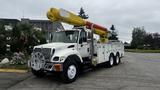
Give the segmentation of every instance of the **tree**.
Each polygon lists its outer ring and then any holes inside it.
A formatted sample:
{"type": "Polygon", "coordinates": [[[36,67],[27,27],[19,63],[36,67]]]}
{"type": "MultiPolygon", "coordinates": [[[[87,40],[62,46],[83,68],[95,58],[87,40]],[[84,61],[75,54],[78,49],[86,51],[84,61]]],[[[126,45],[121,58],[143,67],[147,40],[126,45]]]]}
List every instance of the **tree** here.
{"type": "Polygon", "coordinates": [[[146,33],[145,37],[144,38],[144,42],[146,47],[149,48],[153,46],[153,37],[151,33],[146,33]]]}
{"type": "Polygon", "coordinates": [[[144,27],[140,28],[142,27],[136,27],[138,28],[134,28],[132,32],[132,37],[131,46],[135,48],[142,49],[160,49],[160,34],[158,33],[147,33],[144,29],[144,27]]]}
{"type": "Polygon", "coordinates": [[[118,40],[118,36],[117,38],[118,34],[114,31],[116,30],[114,25],[112,25],[110,29],[111,31],[111,37],[110,35],[109,40],[118,40]]]}
{"type": "Polygon", "coordinates": [[[26,44],[27,46],[28,41],[28,37],[33,34],[31,34],[32,29],[31,25],[22,23],[19,23],[13,28],[12,33],[12,41],[13,41],[11,46],[12,48],[10,49],[14,52],[18,50],[18,51],[21,50],[19,51],[24,51],[25,49],[26,44]]]}
{"type": "Polygon", "coordinates": [[[144,40],[145,42],[146,30],[145,32],[144,28],[138,27],[136,28],[134,28],[132,32],[132,37],[131,46],[135,48],[143,48],[143,47],[145,44],[144,40]]]}
{"type": "Polygon", "coordinates": [[[11,48],[12,52],[14,52],[18,50],[22,51],[26,51],[30,53],[30,48],[34,46],[39,44],[43,44],[46,43],[45,34],[45,32],[43,31],[41,31],[33,29],[33,28],[30,24],[24,23],[20,23],[18,24],[13,28],[12,33],[12,41],[11,48]]]}
{"type": "Polygon", "coordinates": [[[4,26],[4,24],[2,23],[0,23],[0,54],[5,54],[6,50],[6,43],[7,45],[6,40],[6,32],[4,26]]]}
{"type": "Polygon", "coordinates": [[[80,9],[79,15],[77,15],[84,19],[88,19],[89,17],[90,16],[86,15],[82,7],[80,9]]]}
{"type": "Polygon", "coordinates": [[[153,45],[154,49],[156,49],[160,48],[160,34],[158,33],[153,33],[153,45]]]}

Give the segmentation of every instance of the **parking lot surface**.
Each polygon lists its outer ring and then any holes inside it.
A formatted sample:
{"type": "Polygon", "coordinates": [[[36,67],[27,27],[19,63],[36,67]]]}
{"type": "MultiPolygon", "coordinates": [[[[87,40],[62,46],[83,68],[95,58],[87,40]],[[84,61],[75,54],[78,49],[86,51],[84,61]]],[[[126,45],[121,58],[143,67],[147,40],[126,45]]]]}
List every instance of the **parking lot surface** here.
{"type": "Polygon", "coordinates": [[[9,87],[8,90],[160,90],[160,54],[158,53],[134,53],[126,52],[125,55],[122,60],[122,63],[117,66],[110,68],[99,67],[94,70],[89,71],[82,74],[79,77],[75,82],[69,84],[65,84],[60,81],[59,78],[55,77],[51,75],[47,76],[43,78],[38,78],[32,75],[28,77],[28,78],[17,83],[9,87]]]}

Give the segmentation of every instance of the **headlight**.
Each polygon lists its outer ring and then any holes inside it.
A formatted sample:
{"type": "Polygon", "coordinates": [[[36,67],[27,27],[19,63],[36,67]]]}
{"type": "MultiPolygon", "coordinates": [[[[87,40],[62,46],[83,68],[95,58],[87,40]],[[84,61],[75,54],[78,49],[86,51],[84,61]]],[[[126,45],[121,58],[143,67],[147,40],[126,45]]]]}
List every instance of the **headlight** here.
{"type": "Polygon", "coordinates": [[[66,59],[66,57],[64,56],[60,56],[62,57],[55,57],[54,56],[53,61],[60,61],[58,60],[62,61],[66,59]]]}
{"type": "Polygon", "coordinates": [[[62,61],[66,59],[66,57],[65,56],[61,56],[60,59],[60,61],[62,61]]]}

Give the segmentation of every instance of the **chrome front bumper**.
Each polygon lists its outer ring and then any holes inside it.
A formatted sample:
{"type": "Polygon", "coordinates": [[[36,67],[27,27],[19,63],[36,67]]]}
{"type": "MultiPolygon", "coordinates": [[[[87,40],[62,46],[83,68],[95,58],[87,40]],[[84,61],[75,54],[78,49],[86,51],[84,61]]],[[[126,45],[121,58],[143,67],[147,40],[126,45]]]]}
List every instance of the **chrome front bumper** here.
{"type": "MultiPolygon", "coordinates": [[[[40,65],[39,67],[41,66],[41,68],[39,70],[41,69],[45,71],[50,71],[50,72],[54,71],[58,71],[59,72],[63,71],[63,63],[56,63],[50,62],[46,62],[44,63],[46,64],[42,65],[35,63],[34,63],[30,61],[28,61],[28,67],[30,67],[34,69],[35,69],[35,65],[36,66],[38,67],[38,65],[40,65]]],[[[36,70],[37,70],[37,69],[36,68],[36,70]]]]}

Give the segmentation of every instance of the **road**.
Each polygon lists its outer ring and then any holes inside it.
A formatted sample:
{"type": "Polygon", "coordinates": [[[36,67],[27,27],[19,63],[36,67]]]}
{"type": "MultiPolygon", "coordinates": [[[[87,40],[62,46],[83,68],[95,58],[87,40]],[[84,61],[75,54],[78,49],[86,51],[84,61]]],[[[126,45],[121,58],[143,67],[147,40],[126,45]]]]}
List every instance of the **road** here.
{"type": "Polygon", "coordinates": [[[55,76],[50,76],[42,78],[37,78],[34,76],[33,75],[29,77],[25,80],[20,82],[13,86],[7,89],[10,90],[160,90],[160,53],[155,54],[147,53],[149,54],[141,53],[134,53],[126,52],[121,64],[117,66],[110,68],[104,68],[102,67],[95,70],[90,71],[83,74],[79,76],[79,78],[74,82],[70,84],[65,84],[60,81],[58,80],[60,79],[53,77],[55,76]]]}
{"type": "Polygon", "coordinates": [[[29,78],[27,77],[29,77],[33,74],[29,73],[6,73],[2,72],[4,73],[0,72],[0,90],[5,90],[10,87],[17,85],[16,84],[21,82],[27,79],[29,78]]]}

